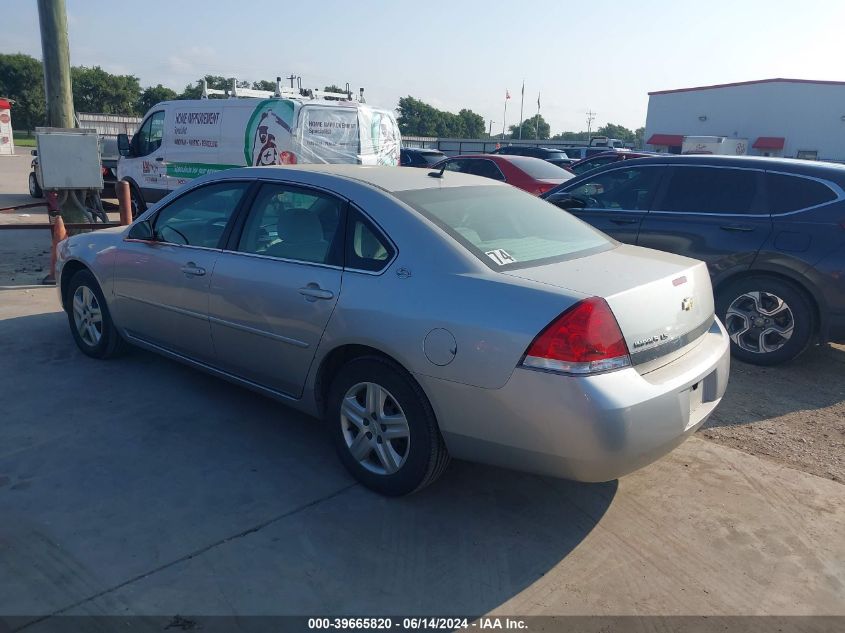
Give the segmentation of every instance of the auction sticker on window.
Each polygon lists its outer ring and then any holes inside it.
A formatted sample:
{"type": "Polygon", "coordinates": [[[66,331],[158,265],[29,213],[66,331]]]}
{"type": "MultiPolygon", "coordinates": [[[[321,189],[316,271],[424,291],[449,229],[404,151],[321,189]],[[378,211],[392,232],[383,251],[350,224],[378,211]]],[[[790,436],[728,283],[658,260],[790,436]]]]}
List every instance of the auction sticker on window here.
{"type": "Polygon", "coordinates": [[[498,265],[504,265],[514,263],[517,261],[505,250],[503,249],[495,249],[484,253],[498,265]]]}

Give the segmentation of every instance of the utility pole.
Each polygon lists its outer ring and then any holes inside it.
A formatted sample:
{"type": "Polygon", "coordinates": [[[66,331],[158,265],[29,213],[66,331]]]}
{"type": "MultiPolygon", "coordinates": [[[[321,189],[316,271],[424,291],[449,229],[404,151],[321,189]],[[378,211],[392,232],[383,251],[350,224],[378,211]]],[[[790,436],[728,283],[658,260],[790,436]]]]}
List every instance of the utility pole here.
{"type": "Polygon", "coordinates": [[[488,137],[492,138],[492,126],[495,121],[491,119],[490,118],[489,123],[488,137]]]}
{"type": "Polygon", "coordinates": [[[292,90],[294,87],[294,81],[298,79],[300,79],[300,77],[293,74],[292,73],[289,77],[285,77],[290,81],[290,86],[292,90]]]}
{"type": "Polygon", "coordinates": [[[43,61],[47,124],[52,127],[67,128],[74,128],[74,111],[71,82],[66,10],[65,0],[38,0],[37,4],[39,16],[43,61]]]}
{"type": "Polygon", "coordinates": [[[591,127],[592,123],[595,119],[596,113],[590,110],[587,111],[588,134],[588,146],[591,141],[591,127]]]}

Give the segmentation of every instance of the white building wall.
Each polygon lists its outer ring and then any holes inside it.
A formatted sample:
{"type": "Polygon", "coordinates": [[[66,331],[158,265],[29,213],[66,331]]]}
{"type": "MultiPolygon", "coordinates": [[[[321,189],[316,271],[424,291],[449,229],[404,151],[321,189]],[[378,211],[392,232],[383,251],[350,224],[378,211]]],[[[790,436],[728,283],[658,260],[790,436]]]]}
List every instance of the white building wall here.
{"type": "Polygon", "coordinates": [[[645,140],[653,134],[706,135],[747,138],[749,142],[749,154],[762,154],[762,150],[750,149],[757,138],[762,136],[785,137],[784,157],[795,157],[797,152],[803,150],[816,150],[820,159],[845,161],[845,85],[786,82],[770,82],[649,95],[645,140]]]}

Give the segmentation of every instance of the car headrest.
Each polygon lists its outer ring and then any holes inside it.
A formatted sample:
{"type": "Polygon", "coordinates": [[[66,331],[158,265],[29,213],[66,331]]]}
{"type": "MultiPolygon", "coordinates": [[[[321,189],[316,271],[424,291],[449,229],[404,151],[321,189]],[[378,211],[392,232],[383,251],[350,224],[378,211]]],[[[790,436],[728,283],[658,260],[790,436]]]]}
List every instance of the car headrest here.
{"type": "Polygon", "coordinates": [[[299,208],[283,210],[277,222],[277,234],[284,242],[293,243],[315,242],[323,240],[323,230],[318,216],[309,209],[299,208]]]}

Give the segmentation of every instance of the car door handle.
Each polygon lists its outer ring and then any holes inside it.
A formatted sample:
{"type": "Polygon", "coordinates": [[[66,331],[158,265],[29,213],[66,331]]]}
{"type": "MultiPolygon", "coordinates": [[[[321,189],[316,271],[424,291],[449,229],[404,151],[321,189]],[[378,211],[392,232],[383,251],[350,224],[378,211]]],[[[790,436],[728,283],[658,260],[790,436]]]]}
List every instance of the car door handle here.
{"type": "Polygon", "coordinates": [[[180,269],[185,275],[190,276],[203,276],[206,274],[206,270],[204,268],[196,266],[196,263],[190,262],[180,269]]]}
{"type": "Polygon", "coordinates": [[[611,222],[618,225],[635,224],[639,222],[639,218],[624,218],[621,217],[617,218],[611,218],[611,222]]]}
{"type": "Polygon", "coordinates": [[[727,231],[738,232],[749,232],[754,231],[754,227],[748,225],[732,224],[727,225],[721,225],[720,229],[727,231]]]}
{"type": "Polygon", "coordinates": [[[331,291],[322,289],[316,284],[310,284],[299,289],[299,293],[304,296],[310,301],[314,301],[318,299],[328,300],[334,298],[334,293],[331,291]]]}

